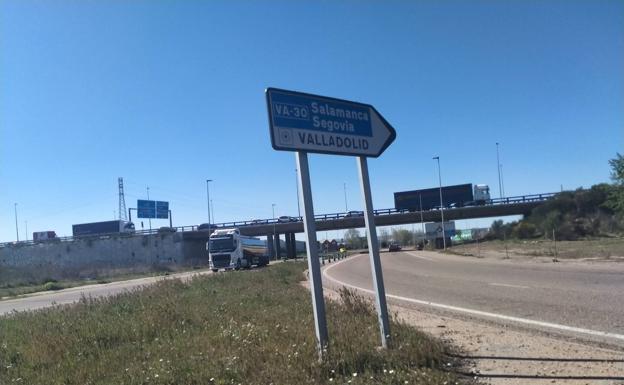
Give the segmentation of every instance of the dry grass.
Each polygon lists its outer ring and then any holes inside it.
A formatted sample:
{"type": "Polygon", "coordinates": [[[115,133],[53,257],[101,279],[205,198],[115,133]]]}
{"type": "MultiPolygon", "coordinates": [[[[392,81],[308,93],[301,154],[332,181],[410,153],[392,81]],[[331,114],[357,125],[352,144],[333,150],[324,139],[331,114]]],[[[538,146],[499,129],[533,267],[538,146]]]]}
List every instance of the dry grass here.
{"type": "Polygon", "coordinates": [[[305,263],[283,263],[263,270],[235,272],[208,277],[197,277],[186,283],[176,280],[164,281],[141,290],[103,299],[84,299],[75,306],[16,314],[0,319],[0,383],[47,384],[374,384],[448,384],[456,382],[454,374],[441,371],[444,348],[439,342],[406,325],[392,322],[393,348],[386,351],[378,349],[378,328],[375,314],[368,302],[350,292],[343,292],[341,303],[328,302],[327,309],[331,345],[324,361],[317,361],[310,295],[299,283],[305,263]]]}
{"type": "Polygon", "coordinates": [[[557,241],[556,244],[551,240],[540,239],[538,240],[508,240],[506,243],[502,241],[491,241],[469,244],[453,246],[452,252],[457,254],[470,256],[483,257],[506,257],[505,245],[510,258],[516,256],[533,257],[554,257],[556,248],[557,257],[564,259],[595,258],[599,259],[624,258],[624,238],[596,238],[573,241],[557,241]]]}

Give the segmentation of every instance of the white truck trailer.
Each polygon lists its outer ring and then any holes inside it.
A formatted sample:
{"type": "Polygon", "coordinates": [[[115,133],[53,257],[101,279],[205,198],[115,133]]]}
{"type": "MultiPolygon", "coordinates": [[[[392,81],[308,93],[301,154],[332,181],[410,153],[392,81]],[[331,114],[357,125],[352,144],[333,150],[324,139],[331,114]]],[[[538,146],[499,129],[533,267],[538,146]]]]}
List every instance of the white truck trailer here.
{"type": "Polygon", "coordinates": [[[268,248],[266,242],[257,238],[241,235],[239,228],[232,228],[230,229],[220,229],[216,230],[211,234],[206,246],[209,253],[209,265],[213,272],[223,269],[230,270],[232,269],[249,268],[253,265],[262,266],[269,264],[269,257],[268,248]]]}

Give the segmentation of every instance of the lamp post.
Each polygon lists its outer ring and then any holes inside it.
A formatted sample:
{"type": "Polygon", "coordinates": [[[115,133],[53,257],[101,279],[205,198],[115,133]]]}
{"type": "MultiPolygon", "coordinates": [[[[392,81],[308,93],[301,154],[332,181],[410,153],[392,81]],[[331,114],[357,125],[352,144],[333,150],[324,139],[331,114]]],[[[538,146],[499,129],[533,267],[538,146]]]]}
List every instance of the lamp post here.
{"type": "Polygon", "coordinates": [[[502,188],[501,175],[501,169],[499,153],[499,142],[496,142],[497,165],[498,174],[499,190],[499,198],[502,198],[503,196],[502,188]]]}
{"type": "Polygon", "coordinates": [[[437,160],[438,170],[439,181],[440,203],[441,221],[442,227],[443,243],[443,247],[445,251],[446,249],[446,236],[444,226],[444,213],[443,215],[444,208],[442,194],[441,172],[440,164],[440,160],[439,156],[437,156],[432,158],[432,159],[437,160]]]}
{"type": "MultiPolygon", "coordinates": [[[[150,199],[149,194],[149,190],[150,190],[149,186],[147,186],[147,200],[149,201],[150,199]]],[[[148,218],[150,232],[150,234],[152,229],[151,224],[151,218],[148,218]]]]}
{"type": "Polygon", "coordinates": [[[209,183],[214,181],[210,179],[207,179],[206,182],[207,200],[207,208],[208,224],[210,224],[211,223],[210,206],[209,184],[209,183]]]}
{"type": "Polygon", "coordinates": [[[295,171],[296,175],[296,183],[297,199],[298,217],[301,218],[300,205],[299,189],[298,178],[298,170],[296,167],[295,171]]]}
{"type": "Polygon", "coordinates": [[[272,202],[272,209],[273,229],[273,240],[272,242],[274,247],[273,248],[274,258],[277,259],[278,252],[276,247],[279,247],[279,238],[277,239],[277,243],[275,238],[276,232],[275,209],[276,205],[277,204],[273,203],[272,202]]]}
{"type": "Polygon", "coordinates": [[[207,244],[208,245],[207,250],[210,258],[211,247],[210,234],[211,236],[212,230],[211,226],[210,209],[210,204],[209,187],[209,183],[213,181],[214,180],[208,179],[206,180],[207,194],[207,204],[208,224],[208,236],[209,238],[207,244]]]}
{"type": "Polygon", "coordinates": [[[500,177],[502,190],[502,197],[506,197],[504,182],[503,164],[500,164],[500,169],[499,167],[500,173],[500,177]]]}
{"type": "Polygon", "coordinates": [[[345,203],[345,213],[348,212],[347,196],[346,189],[346,182],[343,182],[344,197],[345,203]]]}
{"type": "Polygon", "coordinates": [[[423,217],[422,198],[422,194],[419,194],[420,210],[421,228],[422,234],[423,240],[422,238],[423,245],[423,249],[424,249],[426,237],[425,228],[423,217]]]}
{"type": "Polygon", "coordinates": [[[19,242],[19,236],[18,225],[17,208],[17,203],[14,203],[15,220],[16,236],[16,241],[19,242]]]}

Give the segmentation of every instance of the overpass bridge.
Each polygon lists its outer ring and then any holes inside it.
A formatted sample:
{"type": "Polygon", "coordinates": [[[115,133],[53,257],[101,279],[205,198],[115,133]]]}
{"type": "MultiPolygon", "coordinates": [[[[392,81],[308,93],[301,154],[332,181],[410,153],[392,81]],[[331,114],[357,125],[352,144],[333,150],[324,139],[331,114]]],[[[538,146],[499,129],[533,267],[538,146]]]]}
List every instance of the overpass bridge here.
{"type": "MultiPolygon", "coordinates": [[[[444,221],[494,217],[516,215],[527,215],[536,207],[555,196],[555,192],[514,197],[494,199],[481,206],[476,206],[449,208],[444,209],[444,221]]],[[[285,235],[287,256],[292,257],[295,253],[295,234],[304,232],[303,221],[301,217],[289,217],[288,220],[273,219],[219,223],[214,225],[218,228],[238,227],[243,235],[254,236],[266,236],[270,246],[279,244],[280,233],[285,235]]],[[[374,210],[375,226],[386,226],[441,221],[441,210],[414,211],[391,209],[374,210]]],[[[316,231],[341,230],[355,228],[360,228],[365,226],[363,213],[358,212],[315,215],[316,231]]],[[[191,231],[184,234],[187,239],[203,240],[208,241],[208,231],[191,231]]],[[[280,256],[281,250],[277,250],[276,256],[280,256]]]]}
{"type": "MultiPolygon", "coordinates": [[[[485,205],[477,206],[444,208],[445,221],[529,214],[533,208],[554,197],[556,193],[546,193],[489,200],[485,205]]],[[[279,243],[280,234],[285,235],[287,256],[292,258],[295,254],[295,234],[304,232],[302,217],[288,217],[288,220],[272,219],[229,222],[213,224],[217,228],[225,228],[238,227],[242,234],[250,236],[266,236],[270,248],[279,243]]],[[[182,227],[153,229],[120,234],[100,234],[81,237],[66,237],[56,238],[49,242],[72,242],[78,238],[105,238],[111,235],[119,235],[126,237],[143,236],[165,232],[174,232],[181,233],[181,238],[194,248],[196,254],[205,254],[205,245],[209,236],[209,231],[198,230],[198,226],[180,226],[182,227]]],[[[436,222],[441,220],[441,210],[414,211],[391,209],[374,210],[374,220],[376,226],[386,226],[419,223],[424,222],[436,222]]],[[[353,211],[346,213],[336,213],[315,215],[316,231],[339,230],[365,227],[363,212],[353,211]]],[[[34,244],[33,240],[25,241],[0,243],[0,248],[14,245],[34,244]]],[[[272,254],[281,257],[281,248],[275,251],[271,250],[272,254]]]]}

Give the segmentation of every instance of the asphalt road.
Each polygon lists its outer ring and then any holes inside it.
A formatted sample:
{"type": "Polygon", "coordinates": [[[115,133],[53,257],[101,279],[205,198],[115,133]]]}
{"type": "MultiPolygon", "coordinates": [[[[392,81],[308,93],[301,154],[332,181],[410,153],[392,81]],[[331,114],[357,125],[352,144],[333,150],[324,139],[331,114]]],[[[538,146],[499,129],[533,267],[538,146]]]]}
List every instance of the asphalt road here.
{"type": "MultiPolygon", "coordinates": [[[[624,344],[624,263],[581,263],[574,262],[552,263],[468,258],[422,251],[406,251],[395,253],[381,253],[386,293],[390,300],[401,301],[504,323],[516,323],[542,329],[620,344],[624,344]]],[[[323,277],[325,285],[334,286],[340,284],[370,292],[372,284],[369,255],[362,255],[324,266],[323,277]]]]}
{"type": "Polygon", "coordinates": [[[166,276],[149,277],[130,280],[76,287],[52,292],[44,292],[32,294],[17,298],[0,301],[0,316],[15,311],[21,311],[34,310],[52,306],[56,304],[70,304],[78,301],[82,296],[93,297],[109,296],[129,290],[154,283],[160,280],[175,278],[185,279],[197,274],[211,274],[210,270],[199,270],[195,271],[173,274],[166,276]]]}

